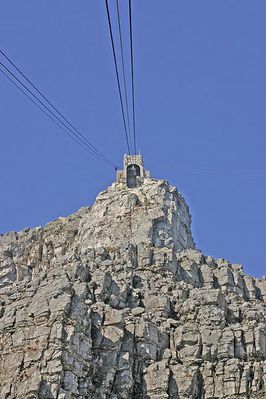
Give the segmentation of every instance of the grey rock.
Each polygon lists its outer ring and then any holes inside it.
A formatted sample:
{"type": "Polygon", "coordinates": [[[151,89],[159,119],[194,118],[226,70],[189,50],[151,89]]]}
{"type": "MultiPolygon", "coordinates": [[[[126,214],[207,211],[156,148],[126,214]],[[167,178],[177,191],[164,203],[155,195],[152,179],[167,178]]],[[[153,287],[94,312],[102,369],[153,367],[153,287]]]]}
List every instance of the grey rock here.
{"type": "Polygon", "coordinates": [[[261,399],[266,397],[266,278],[256,279],[245,274],[242,267],[221,259],[216,260],[196,250],[190,227],[191,219],[188,208],[182,196],[165,181],[145,178],[143,184],[129,190],[123,183],[116,183],[100,194],[91,208],[84,208],[69,217],[60,218],[43,227],[0,236],[0,399],[39,398],[76,399],[131,399],[143,398],[200,399],[222,398],[235,399],[261,399]]]}

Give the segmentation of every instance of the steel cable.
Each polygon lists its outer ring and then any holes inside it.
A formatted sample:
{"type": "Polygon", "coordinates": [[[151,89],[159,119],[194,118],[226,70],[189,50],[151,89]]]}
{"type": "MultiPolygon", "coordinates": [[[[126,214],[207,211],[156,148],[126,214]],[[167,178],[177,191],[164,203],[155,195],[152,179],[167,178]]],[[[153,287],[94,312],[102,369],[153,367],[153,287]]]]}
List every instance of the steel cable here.
{"type": "Polygon", "coordinates": [[[131,132],[130,122],[129,113],[129,109],[128,100],[127,87],[125,73],[124,53],[123,44],[122,34],[121,23],[119,5],[119,0],[116,0],[116,6],[118,22],[119,33],[120,47],[121,54],[122,68],[123,75],[124,89],[124,94],[126,105],[127,120],[128,124],[129,133],[130,145],[132,149],[131,132]]]}
{"type": "Polygon", "coordinates": [[[43,101],[42,101],[18,78],[0,61],[0,65],[22,86],[28,93],[36,99],[38,103],[39,103],[60,123],[71,133],[88,148],[89,151],[102,160],[103,160],[111,165],[116,168],[116,165],[110,160],[99,152],[98,151],[94,146],[92,146],[84,136],[75,132],[76,129],[72,129],[64,122],[52,111],[46,105],[43,101]]]}
{"type": "MultiPolygon", "coordinates": [[[[51,120],[62,130],[71,138],[82,147],[91,154],[94,155],[96,155],[89,150],[89,149],[74,137],[61,125],[47,112],[38,104],[38,102],[28,95],[28,93],[24,90],[13,80],[8,75],[4,70],[0,68],[0,72],[16,87],[32,102],[51,120]]],[[[111,165],[109,163],[105,163],[109,166],[111,165]]]]}
{"type": "Polygon", "coordinates": [[[129,10],[130,30],[130,44],[131,64],[131,71],[132,97],[133,117],[133,131],[134,145],[134,149],[136,155],[136,126],[135,107],[135,96],[134,77],[134,67],[133,48],[133,41],[132,22],[132,7],[131,0],[129,0],[129,10]]]}
{"type": "Polygon", "coordinates": [[[124,127],[126,138],[127,146],[129,154],[131,154],[128,132],[127,130],[125,116],[123,101],[122,97],[121,88],[118,70],[118,66],[117,61],[115,48],[113,35],[112,28],[111,20],[108,3],[108,0],[105,0],[107,16],[108,20],[109,30],[112,48],[113,55],[114,61],[115,66],[116,76],[118,87],[120,102],[122,113],[124,127]]]}
{"type": "MultiPolygon", "coordinates": [[[[77,134],[84,143],[86,145],[91,149],[91,151],[99,156],[99,158],[104,159],[112,166],[116,167],[116,165],[107,157],[91,143],[89,141],[62,113],[37,87],[37,86],[33,84],[29,78],[24,74],[6,54],[0,49],[0,52],[8,61],[23,77],[36,91],[60,116],[77,134]]],[[[69,127],[64,124],[49,108],[32,93],[2,62],[0,62],[0,66],[1,65],[28,91],[29,91],[32,96],[38,101],[50,112],[70,131],[69,127]]]]}

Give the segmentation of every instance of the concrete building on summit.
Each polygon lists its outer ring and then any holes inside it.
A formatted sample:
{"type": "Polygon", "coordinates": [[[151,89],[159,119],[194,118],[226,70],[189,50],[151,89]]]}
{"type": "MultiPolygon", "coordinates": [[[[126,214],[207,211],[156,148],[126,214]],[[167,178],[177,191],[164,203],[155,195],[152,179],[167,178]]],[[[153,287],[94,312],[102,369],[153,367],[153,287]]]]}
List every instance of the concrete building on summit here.
{"type": "Polygon", "coordinates": [[[145,178],[150,178],[150,172],[144,170],[143,159],[141,155],[128,155],[124,154],[124,170],[117,170],[117,182],[126,184],[128,188],[133,188],[138,187],[143,183],[145,178]]]}

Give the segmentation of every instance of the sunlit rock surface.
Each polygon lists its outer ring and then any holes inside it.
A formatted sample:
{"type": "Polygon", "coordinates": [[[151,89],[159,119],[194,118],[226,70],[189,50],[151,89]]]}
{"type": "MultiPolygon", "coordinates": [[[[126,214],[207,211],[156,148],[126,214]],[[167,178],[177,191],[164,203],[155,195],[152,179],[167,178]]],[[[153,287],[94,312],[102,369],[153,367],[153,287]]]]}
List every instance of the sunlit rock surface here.
{"type": "Polygon", "coordinates": [[[147,179],[141,187],[129,190],[123,184],[115,183],[106,191],[100,194],[92,208],[84,208],[67,218],[61,218],[42,228],[28,229],[18,233],[10,233],[0,237],[0,399],[57,398],[61,399],[80,398],[111,399],[134,398],[174,399],[243,398],[266,398],[266,280],[247,276],[239,265],[231,264],[223,259],[216,260],[196,250],[191,234],[189,210],[182,196],[166,182],[161,180],[147,179]]]}

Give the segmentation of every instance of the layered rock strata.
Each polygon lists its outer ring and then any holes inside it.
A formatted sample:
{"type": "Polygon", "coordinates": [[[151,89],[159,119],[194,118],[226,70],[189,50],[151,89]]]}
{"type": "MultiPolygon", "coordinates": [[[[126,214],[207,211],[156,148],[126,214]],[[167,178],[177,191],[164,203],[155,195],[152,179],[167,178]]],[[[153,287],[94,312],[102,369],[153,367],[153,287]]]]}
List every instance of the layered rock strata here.
{"type": "Polygon", "coordinates": [[[99,196],[92,208],[84,208],[69,217],[59,219],[42,228],[27,229],[19,233],[13,232],[0,237],[0,399],[58,398],[101,399],[151,398],[155,399],[266,398],[266,280],[253,278],[245,274],[241,266],[204,255],[195,249],[190,229],[190,217],[184,198],[164,181],[149,179],[140,188],[129,190],[122,185],[115,184],[99,196]]]}

